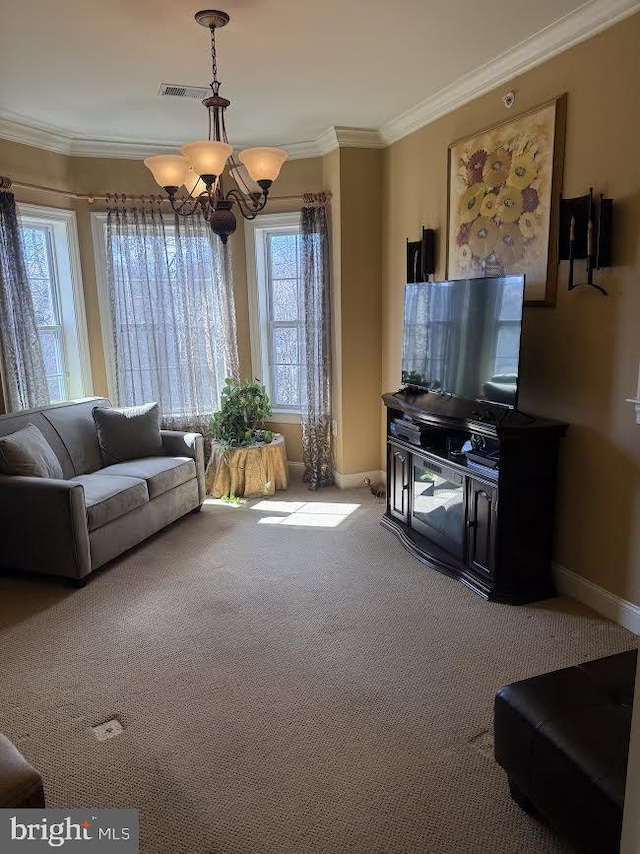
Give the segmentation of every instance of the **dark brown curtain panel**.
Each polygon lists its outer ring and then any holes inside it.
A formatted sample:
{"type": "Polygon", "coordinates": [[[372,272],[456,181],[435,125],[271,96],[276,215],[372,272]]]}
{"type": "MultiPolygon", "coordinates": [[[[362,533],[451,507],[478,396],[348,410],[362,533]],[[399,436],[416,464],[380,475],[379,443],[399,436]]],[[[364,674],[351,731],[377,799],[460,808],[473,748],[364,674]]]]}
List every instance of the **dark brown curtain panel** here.
{"type": "Polygon", "coordinates": [[[14,194],[0,191],[0,351],[6,410],[10,412],[46,405],[50,400],[32,296],[27,274],[14,194]]]}
{"type": "Polygon", "coordinates": [[[312,490],[333,484],[332,412],[331,391],[331,322],[330,255],[326,208],[324,204],[304,206],[301,211],[300,261],[302,288],[302,302],[304,314],[302,340],[301,418],[304,472],[303,478],[312,490]]]}

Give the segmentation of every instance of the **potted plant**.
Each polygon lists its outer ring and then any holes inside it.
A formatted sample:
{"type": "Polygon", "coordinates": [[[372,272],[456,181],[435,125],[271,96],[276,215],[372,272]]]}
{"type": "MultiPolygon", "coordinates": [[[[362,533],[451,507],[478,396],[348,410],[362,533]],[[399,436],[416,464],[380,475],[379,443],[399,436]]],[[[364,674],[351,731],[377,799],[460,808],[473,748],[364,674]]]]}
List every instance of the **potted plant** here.
{"type": "Polygon", "coordinates": [[[264,386],[259,380],[248,380],[243,383],[228,377],[222,390],[220,408],[211,419],[210,426],[212,435],[219,444],[229,447],[246,447],[258,442],[271,443],[274,434],[264,428],[264,424],[271,412],[270,402],[264,386]]]}

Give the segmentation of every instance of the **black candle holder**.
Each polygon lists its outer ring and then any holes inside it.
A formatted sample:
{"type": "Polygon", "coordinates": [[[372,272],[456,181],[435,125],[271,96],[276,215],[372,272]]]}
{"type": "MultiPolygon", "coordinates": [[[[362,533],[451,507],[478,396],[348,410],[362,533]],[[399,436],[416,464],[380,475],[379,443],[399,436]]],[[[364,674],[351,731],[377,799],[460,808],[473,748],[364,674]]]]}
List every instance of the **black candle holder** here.
{"type": "Polygon", "coordinates": [[[604,288],[593,282],[594,270],[611,266],[612,262],[612,212],[613,200],[605,198],[601,193],[598,201],[594,199],[593,188],[589,188],[589,193],[580,197],[560,200],[559,223],[559,243],[558,260],[569,260],[568,290],[572,290],[582,283],[595,288],[604,295],[608,295],[604,288]],[[574,282],[574,264],[576,260],[586,260],[587,282],[574,282]]]}

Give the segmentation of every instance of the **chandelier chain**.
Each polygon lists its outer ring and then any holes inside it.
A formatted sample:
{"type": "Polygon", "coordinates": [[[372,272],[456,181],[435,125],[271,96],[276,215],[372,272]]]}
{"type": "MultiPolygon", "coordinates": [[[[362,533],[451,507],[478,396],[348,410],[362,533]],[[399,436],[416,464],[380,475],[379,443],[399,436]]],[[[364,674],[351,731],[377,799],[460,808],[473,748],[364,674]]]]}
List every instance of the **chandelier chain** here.
{"type": "Polygon", "coordinates": [[[216,45],[215,34],[216,26],[210,26],[211,38],[211,54],[213,75],[213,79],[211,85],[212,92],[216,97],[219,93],[220,83],[217,78],[217,64],[216,45]]]}

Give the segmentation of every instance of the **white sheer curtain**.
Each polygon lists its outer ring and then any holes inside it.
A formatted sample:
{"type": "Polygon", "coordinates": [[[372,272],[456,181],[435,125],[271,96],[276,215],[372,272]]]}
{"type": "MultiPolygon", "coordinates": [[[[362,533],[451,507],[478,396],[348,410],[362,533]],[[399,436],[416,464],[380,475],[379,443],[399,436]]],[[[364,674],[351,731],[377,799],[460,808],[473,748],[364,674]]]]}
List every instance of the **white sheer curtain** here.
{"type": "Polygon", "coordinates": [[[219,408],[220,394],[226,377],[239,377],[231,265],[227,247],[215,238],[201,215],[167,221],[158,208],[128,209],[117,207],[107,213],[107,263],[111,308],[118,404],[126,406],[155,400],[160,404],[164,427],[171,429],[195,429],[206,433],[211,415],[219,408]]]}

